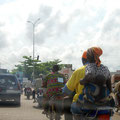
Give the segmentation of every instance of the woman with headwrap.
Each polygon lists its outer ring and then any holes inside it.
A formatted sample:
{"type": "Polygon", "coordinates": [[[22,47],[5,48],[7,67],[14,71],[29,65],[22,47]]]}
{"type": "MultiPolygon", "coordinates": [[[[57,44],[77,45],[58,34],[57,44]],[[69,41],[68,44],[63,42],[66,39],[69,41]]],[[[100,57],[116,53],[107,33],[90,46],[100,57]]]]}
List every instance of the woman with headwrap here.
{"type": "Polygon", "coordinates": [[[80,84],[80,79],[83,79],[85,75],[85,70],[87,63],[88,65],[87,56],[86,55],[87,51],[84,51],[82,55],[82,60],[83,66],[74,71],[70,78],[67,82],[63,89],[63,94],[67,95],[67,96],[71,95],[71,92],[72,94],[75,90],[75,94],[73,98],[71,107],[71,111],[74,115],[74,113],[79,113],[79,112],[81,108],[80,109],[78,105],[77,107],[76,101],[77,102],[79,95],[82,94],[82,91],[84,87],[85,86],[80,84]]]}
{"type": "MultiPolygon", "coordinates": [[[[85,89],[87,93],[88,91],[88,89],[86,90],[87,85],[90,86],[89,83],[96,83],[96,80],[91,78],[95,78],[98,79],[99,82],[96,84],[101,84],[101,86],[104,82],[104,85],[108,87],[110,92],[111,92],[111,86],[110,77],[110,73],[108,69],[108,68],[101,64],[99,57],[102,55],[102,49],[98,47],[93,47],[84,52],[82,56],[82,60],[83,66],[74,71],[70,78],[67,82],[63,89],[63,93],[66,95],[70,95],[74,90],[76,93],[73,98],[73,102],[71,106],[71,110],[72,114],[77,114],[81,113],[82,107],[82,105],[78,106],[79,99],[81,103],[81,100],[84,107],[83,101],[84,103],[84,91],[85,89]],[[104,79],[104,80],[99,78],[102,76],[104,79]],[[100,77],[97,75],[101,75],[100,77]]],[[[92,85],[91,89],[93,87],[92,85]]],[[[95,89],[94,90],[95,92],[95,89]]],[[[96,95],[96,92],[95,93],[96,95]]]]}
{"type": "Polygon", "coordinates": [[[112,91],[111,86],[111,78],[110,73],[107,67],[102,64],[101,63],[100,58],[99,58],[102,54],[103,52],[101,48],[99,47],[92,47],[87,50],[87,59],[89,63],[87,65],[85,69],[85,75],[84,79],[80,80],[80,84],[85,86],[84,92],[89,95],[90,90],[91,88],[92,93],[90,93],[94,96],[95,94],[95,98],[90,97],[92,96],[86,96],[88,97],[90,101],[95,102],[95,101],[98,102],[108,96],[111,92],[112,91]],[[88,86],[90,86],[90,89],[88,89],[88,86]]]}
{"type": "Polygon", "coordinates": [[[88,64],[87,55],[87,51],[84,51],[82,57],[82,61],[83,65],[84,65],[88,64]]]}

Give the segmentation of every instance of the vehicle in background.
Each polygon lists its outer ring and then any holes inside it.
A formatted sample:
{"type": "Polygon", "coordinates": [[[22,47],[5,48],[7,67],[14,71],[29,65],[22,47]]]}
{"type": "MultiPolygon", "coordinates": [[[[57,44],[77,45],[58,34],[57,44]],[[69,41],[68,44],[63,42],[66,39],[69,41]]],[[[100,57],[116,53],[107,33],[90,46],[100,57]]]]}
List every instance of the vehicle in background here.
{"type": "Polygon", "coordinates": [[[21,89],[20,84],[18,80],[15,75],[11,74],[5,74],[1,73],[0,76],[0,100],[3,101],[10,101],[14,100],[15,103],[20,106],[21,102],[21,89]]]}
{"type": "Polygon", "coordinates": [[[42,86],[43,80],[41,76],[40,78],[35,79],[34,84],[34,88],[36,92],[40,90],[38,89],[43,87],[42,86]]]}
{"type": "Polygon", "coordinates": [[[37,92],[37,98],[36,98],[38,103],[38,107],[42,108],[43,104],[43,88],[39,88],[37,92]]]}
{"type": "Polygon", "coordinates": [[[26,93],[27,99],[30,99],[31,94],[32,96],[32,91],[31,87],[27,87],[26,89],[26,93]]]}

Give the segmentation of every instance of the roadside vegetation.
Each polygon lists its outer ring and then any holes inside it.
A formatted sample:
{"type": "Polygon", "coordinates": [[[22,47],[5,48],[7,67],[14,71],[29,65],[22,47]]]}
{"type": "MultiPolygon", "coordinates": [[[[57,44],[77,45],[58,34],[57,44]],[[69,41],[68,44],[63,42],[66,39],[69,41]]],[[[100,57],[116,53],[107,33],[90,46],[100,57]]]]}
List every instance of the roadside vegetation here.
{"type": "Polygon", "coordinates": [[[32,78],[33,69],[33,65],[34,63],[35,72],[34,70],[35,74],[35,78],[38,78],[40,74],[47,75],[51,70],[53,65],[58,64],[60,65],[60,69],[61,68],[65,66],[64,64],[60,64],[62,61],[58,59],[56,59],[52,61],[43,62],[37,58],[33,61],[32,57],[30,56],[23,56],[24,60],[22,61],[17,65],[15,65],[15,69],[12,70],[11,73],[14,74],[19,71],[19,72],[23,72],[24,77],[27,77],[30,81],[32,78]]]}

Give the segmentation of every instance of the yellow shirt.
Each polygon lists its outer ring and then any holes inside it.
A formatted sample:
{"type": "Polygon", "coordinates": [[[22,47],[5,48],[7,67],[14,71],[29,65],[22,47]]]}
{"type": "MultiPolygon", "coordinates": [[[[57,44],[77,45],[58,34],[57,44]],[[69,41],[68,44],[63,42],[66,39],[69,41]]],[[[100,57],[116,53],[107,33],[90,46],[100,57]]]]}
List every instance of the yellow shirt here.
{"type": "Polygon", "coordinates": [[[67,82],[66,84],[67,88],[71,91],[74,91],[74,89],[76,93],[73,98],[73,102],[77,101],[78,97],[82,92],[82,89],[85,87],[82,85],[80,85],[80,80],[84,78],[85,74],[85,70],[86,66],[82,66],[84,67],[81,67],[73,72],[73,73],[71,77],[67,82]]]}

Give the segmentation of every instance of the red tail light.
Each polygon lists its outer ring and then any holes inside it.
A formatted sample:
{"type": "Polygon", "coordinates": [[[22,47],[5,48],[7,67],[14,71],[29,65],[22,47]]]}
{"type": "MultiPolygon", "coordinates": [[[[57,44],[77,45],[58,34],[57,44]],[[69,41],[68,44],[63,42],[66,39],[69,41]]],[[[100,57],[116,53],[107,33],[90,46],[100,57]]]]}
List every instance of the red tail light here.
{"type": "Polygon", "coordinates": [[[98,116],[98,120],[110,120],[110,118],[109,114],[105,115],[100,115],[98,116]]]}

